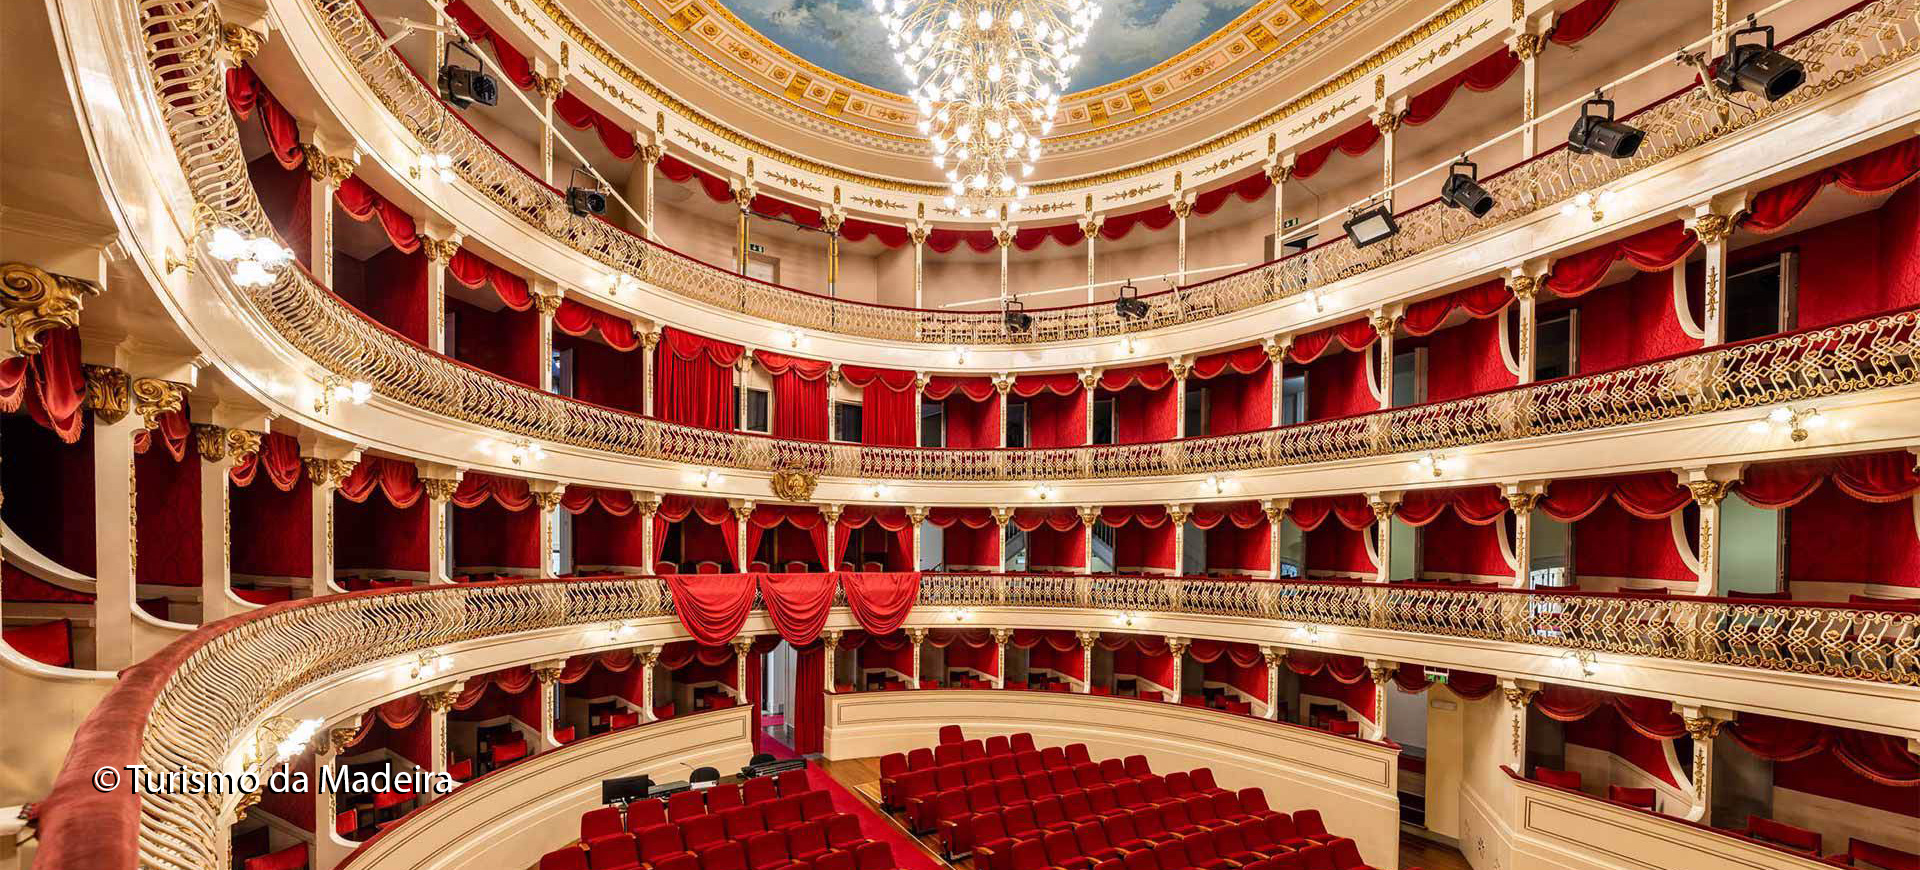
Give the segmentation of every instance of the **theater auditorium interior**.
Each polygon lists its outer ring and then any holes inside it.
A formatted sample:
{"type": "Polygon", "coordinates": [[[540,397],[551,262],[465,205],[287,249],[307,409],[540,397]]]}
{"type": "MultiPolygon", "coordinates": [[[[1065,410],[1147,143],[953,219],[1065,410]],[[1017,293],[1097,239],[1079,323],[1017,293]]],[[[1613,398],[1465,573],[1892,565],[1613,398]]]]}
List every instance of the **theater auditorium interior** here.
{"type": "Polygon", "coordinates": [[[1920,184],[1920,0],[8,0],[0,14],[0,870],[1920,870],[1920,184]]]}

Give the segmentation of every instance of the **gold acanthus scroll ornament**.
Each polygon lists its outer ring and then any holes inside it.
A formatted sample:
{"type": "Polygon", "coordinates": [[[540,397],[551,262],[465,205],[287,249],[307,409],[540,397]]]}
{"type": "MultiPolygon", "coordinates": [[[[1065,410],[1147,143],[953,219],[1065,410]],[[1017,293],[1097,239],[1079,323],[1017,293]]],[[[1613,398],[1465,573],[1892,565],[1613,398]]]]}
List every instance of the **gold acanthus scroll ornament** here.
{"type": "Polygon", "coordinates": [[[817,475],[797,468],[784,468],[775,471],[770,480],[771,489],[774,495],[784,501],[797,502],[805,502],[810,501],[818,481],[817,475]]]}

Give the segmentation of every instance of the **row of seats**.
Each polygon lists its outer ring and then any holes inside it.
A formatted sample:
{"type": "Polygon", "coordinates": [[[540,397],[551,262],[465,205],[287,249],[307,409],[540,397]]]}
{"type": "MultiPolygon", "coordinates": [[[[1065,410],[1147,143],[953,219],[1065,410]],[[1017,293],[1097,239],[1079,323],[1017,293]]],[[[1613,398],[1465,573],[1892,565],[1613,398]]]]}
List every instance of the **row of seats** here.
{"type": "Polygon", "coordinates": [[[1202,828],[1183,835],[1170,832],[1137,833],[1112,819],[1105,823],[1081,823],[1071,831],[1050,831],[1037,838],[1004,840],[996,847],[981,846],[974,854],[987,856],[986,865],[1007,870],[1273,870],[1377,870],[1362,860],[1355,841],[1319,832],[1306,837],[1281,815],[1245,820],[1218,828],[1202,828]]]}
{"type": "Polygon", "coordinates": [[[1179,834],[1277,814],[1267,806],[1263,793],[1255,787],[1236,794],[1192,795],[1160,804],[1146,802],[1115,804],[1104,791],[1091,795],[1079,792],[996,808],[992,807],[951,816],[941,822],[940,836],[950,855],[968,852],[974,844],[1002,836],[1023,837],[1037,831],[1066,830],[1078,824],[1113,819],[1131,819],[1127,823],[1154,833],[1165,831],[1179,834]]]}

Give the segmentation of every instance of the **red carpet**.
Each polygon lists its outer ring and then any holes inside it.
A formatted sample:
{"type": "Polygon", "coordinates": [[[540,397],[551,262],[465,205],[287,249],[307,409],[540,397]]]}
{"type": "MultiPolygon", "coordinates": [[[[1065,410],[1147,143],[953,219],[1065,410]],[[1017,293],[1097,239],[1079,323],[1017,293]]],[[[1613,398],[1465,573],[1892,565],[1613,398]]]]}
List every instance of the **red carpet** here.
{"type": "MultiPolygon", "coordinates": [[[[863,799],[846,789],[816,764],[809,764],[806,770],[811,788],[830,792],[836,810],[853,814],[866,837],[890,844],[897,867],[903,870],[948,870],[949,866],[928,856],[917,843],[863,799]]],[[[763,741],[763,750],[774,751],[765,745],[774,741],[763,741]]]]}
{"type": "Polygon", "coordinates": [[[772,755],[777,759],[788,760],[800,757],[791,747],[772,735],[763,732],[760,740],[759,751],[772,755]]]}

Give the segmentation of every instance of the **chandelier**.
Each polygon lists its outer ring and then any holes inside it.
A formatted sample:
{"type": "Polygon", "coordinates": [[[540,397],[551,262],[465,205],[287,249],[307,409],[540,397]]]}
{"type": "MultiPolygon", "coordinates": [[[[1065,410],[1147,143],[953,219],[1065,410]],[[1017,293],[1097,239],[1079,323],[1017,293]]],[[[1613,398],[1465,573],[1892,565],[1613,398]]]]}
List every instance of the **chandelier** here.
{"type": "Polygon", "coordinates": [[[993,203],[1004,203],[1014,212],[1029,192],[1026,182],[1041,153],[1040,138],[1052,131],[1053,121],[1088,32],[1101,12],[1096,0],[872,0],[920,114],[919,130],[930,138],[934,165],[945,172],[949,193],[944,202],[963,216],[990,212],[993,203]]]}

